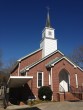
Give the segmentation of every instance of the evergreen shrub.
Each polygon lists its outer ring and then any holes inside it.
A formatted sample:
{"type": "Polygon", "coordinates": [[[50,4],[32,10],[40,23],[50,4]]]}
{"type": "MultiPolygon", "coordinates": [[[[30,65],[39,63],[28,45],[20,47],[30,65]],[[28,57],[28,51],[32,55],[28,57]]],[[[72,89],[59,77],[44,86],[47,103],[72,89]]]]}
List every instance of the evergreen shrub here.
{"type": "Polygon", "coordinates": [[[52,91],[50,87],[48,86],[41,86],[43,87],[39,88],[38,92],[38,96],[40,100],[43,100],[50,101],[52,98],[52,91]],[[46,96],[45,100],[43,97],[43,96],[46,96]]]}

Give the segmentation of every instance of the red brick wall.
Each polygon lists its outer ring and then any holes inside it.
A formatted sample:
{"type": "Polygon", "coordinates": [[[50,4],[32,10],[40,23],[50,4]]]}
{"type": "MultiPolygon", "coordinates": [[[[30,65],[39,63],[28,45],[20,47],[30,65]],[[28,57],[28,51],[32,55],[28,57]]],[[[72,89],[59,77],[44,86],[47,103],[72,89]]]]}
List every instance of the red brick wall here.
{"type": "Polygon", "coordinates": [[[11,73],[12,76],[18,76],[18,65],[11,73]]]}
{"type": "Polygon", "coordinates": [[[72,65],[68,62],[65,60],[63,60],[61,61],[54,66],[53,69],[53,90],[54,100],[58,99],[57,98],[57,94],[59,91],[59,74],[62,69],[64,69],[69,73],[70,77],[70,85],[74,87],[75,89],[76,87],[75,73],[79,74],[78,75],[78,84],[81,85],[82,85],[83,81],[83,72],[81,71],[77,68],[75,69],[73,65],[72,65]]]}
{"type": "MultiPolygon", "coordinates": [[[[82,85],[83,81],[83,72],[78,69],[79,68],[74,68],[74,66],[69,63],[69,62],[64,59],[62,60],[56,64],[53,68],[53,78],[52,76],[53,80],[52,79],[53,83],[53,96],[54,100],[58,101],[57,100],[57,92],[59,92],[59,74],[62,69],[68,70],[66,71],[69,73],[70,77],[70,84],[75,87],[76,87],[75,77],[75,73],[77,73],[78,77],[79,86],[80,85],[82,85]]],[[[45,60],[41,62],[37,65],[33,67],[28,71],[27,72],[28,74],[26,75],[33,76],[32,83],[32,87],[31,85],[31,81],[27,82],[30,86],[32,90],[32,92],[35,93],[33,94],[37,96],[38,95],[37,80],[37,72],[41,71],[44,72],[44,83],[45,87],[47,85],[48,87],[49,83],[49,78],[48,71],[45,66],[45,65],[55,58],[57,57],[61,57],[62,56],[61,54],[57,52],[57,53],[51,56],[45,60]]],[[[21,69],[26,66],[40,59],[41,57],[41,51],[27,58],[21,62],[21,66],[20,70],[21,69]]],[[[17,75],[16,72],[17,72],[17,68],[14,73],[13,71],[13,75],[17,75]]]]}
{"type": "Polygon", "coordinates": [[[39,51],[28,57],[24,59],[20,62],[20,68],[18,63],[18,67],[16,68],[15,69],[11,74],[14,75],[18,75],[18,68],[19,66],[19,70],[20,70],[29,65],[42,58],[42,50],[39,51]]]}
{"type": "Polygon", "coordinates": [[[21,61],[20,68],[20,69],[24,68],[24,67],[29,65],[33,63],[42,58],[42,50],[39,51],[25,59],[21,61]]]}
{"type": "Polygon", "coordinates": [[[32,90],[34,94],[34,95],[38,96],[38,92],[37,83],[37,72],[41,71],[44,72],[44,85],[47,86],[49,85],[49,78],[48,71],[45,66],[46,64],[52,60],[57,57],[61,57],[62,55],[59,53],[57,53],[53,55],[47,59],[43,61],[39,64],[32,68],[28,71],[27,70],[28,74],[28,75],[33,76],[33,79],[32,90]]]}

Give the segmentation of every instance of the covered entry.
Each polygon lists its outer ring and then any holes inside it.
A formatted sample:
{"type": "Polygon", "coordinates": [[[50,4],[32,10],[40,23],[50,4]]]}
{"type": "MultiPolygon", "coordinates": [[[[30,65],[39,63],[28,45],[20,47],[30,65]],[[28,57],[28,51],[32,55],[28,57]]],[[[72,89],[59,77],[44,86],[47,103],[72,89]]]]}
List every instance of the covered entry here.
{"type": "Polygon", "coordinates": [[[10,76],[9,83],[8,81],[9,89],[9,100],[12,104],[19,105],[21,101],[22,102],[26,104],[27,98],[28,100],[29,95],[34,95],[30,93],[32,93],[31,89],[31,85],[29,88],[29,85],[26,83],[30,80],[30,83],[32,81],[31,78],[32,80],[33,76],[10,76]]]}
{"type": "Polygon", "coordinates": [[[70,76],[68,72],[64,69],[60,71],[59,76],[59,91],[62,92],[68,92],[69,90],[70,78],[70,76]]]}

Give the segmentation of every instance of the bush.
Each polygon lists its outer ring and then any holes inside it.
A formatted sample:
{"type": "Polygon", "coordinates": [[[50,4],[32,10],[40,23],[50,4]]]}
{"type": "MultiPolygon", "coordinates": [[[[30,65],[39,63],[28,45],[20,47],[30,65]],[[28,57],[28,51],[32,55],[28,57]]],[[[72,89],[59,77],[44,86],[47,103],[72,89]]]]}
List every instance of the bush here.
{"type": "Polygon", "coordinates": [[[39,88],[38,92],[38,96],[40,100],[44,100],[43,98],[43,96],[46,96],[46,99],[45,100],[49,100],[48,101],[52,99],[52,91],[49,86],[44,86],[40,88],[39,88]]]}

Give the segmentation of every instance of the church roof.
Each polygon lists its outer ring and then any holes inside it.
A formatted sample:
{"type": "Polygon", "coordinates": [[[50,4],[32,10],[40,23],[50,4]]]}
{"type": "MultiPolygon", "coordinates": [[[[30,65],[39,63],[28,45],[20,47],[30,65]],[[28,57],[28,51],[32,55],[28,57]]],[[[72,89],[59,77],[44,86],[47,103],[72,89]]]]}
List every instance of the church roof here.
{"type": "Polygon", "coordinates": [[[65,55],[63,53],[58,50],[55,51],[48,55],[43,58],[42,58],[39,60],[28,66],[27,66],[20,71],[22,73],[26,71],[27,70],[28,70],[41,62],[45,60],[54,54],[58,52],[62,55],[65,55]]]}
{"type": "Polygon", "coordinates": [[[47,68],[50,67],[61,58],[57,57],[56,58],[52,60],[47,64],[46,65],[47,68]]]}
{"type": "Polygon", "coordinates": [[[82,72],[83,70],[83,69],[78,66],[68,58],[65,56],[63,56],[59,58],[58,57],[54,59],[47,64],[46,65],[47,68],[54,66],[55,64],[64,59],[67,61],[76,68],[79,68],[82,72]]]}
{"type": "Polygon", "coordinates": [[[23,73],[35,66],[43,61],[52,55],[58,52],[62,54],[63,56],[59,58],[57,56],[56,58],[52,60],[47,64],[46,65],[47,68],[52,67],[59,62],[64,59],[70,63],[70,64],[74,66],[74,68],[77,68],[81,70],[82,72],[83,70],[83,69],[78,66],[73,62],[65,56],[64,57],[64,53],[63,55],[59,50],[56,50],[56,51],[41,59],[32,64],[28,66],[27,66],[20,71],[20,73],[23,73]]]}
{"type": "Polygon", "coordinates": [[[12,73],[17,66],[18,66],[19,62],[23,60],[36,53],[36,52],[40,52],[38,51],[42,50],[42,47],[41,49],[37,49],[37,50],[23,57],[22,57],[16,61],[16,62],[11,71],[12,73]]]}

